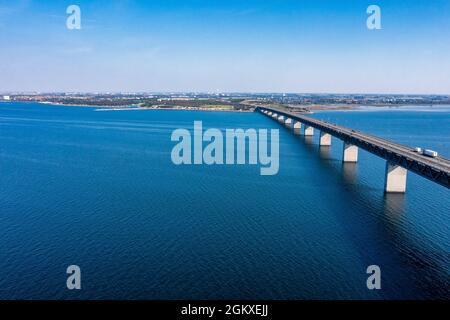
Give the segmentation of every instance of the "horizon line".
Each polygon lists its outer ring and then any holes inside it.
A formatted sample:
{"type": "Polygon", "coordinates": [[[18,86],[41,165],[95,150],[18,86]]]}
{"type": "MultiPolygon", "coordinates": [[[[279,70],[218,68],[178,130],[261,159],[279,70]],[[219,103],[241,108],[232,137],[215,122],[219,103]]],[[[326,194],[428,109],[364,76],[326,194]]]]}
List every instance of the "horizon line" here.
{"type": "Polygon", "coordinates": [[[269,91],[171,91],[167,90],[159,91],[66,91],[60,90],[38,91],[28,90],[20,91],[14,91],[1,91],[0,95],[35,94],[39,94],[43,95],[48,94],[207,94],[214,95],[225,94],[229,95],[234,94],[271,95],[269,94],[286,95],[370,95],[399,96],[450,96],[450,93],[380,93],[370,92],[366,93],[354,92],[307,92],[269,91]]]}

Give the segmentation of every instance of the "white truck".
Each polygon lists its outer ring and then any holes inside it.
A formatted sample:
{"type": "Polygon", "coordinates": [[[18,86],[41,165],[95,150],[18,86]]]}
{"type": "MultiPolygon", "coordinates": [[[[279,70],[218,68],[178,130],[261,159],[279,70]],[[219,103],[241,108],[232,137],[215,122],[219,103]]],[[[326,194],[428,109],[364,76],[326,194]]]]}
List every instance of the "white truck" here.
{"type": "Polygon", "coordinates": [[[428,149],[427,149],[423,151],[423,155],[434,158],[438,157],[438,152],[428,149]]]}

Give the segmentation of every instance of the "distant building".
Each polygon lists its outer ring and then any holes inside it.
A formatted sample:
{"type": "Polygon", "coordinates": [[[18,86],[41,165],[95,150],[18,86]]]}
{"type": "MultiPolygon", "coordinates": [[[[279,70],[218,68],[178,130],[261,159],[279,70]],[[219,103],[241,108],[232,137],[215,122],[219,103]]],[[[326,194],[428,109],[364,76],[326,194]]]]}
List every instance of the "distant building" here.
{"type": "Polygon", "coordinates": [[[10,96],[5,95],[4,97],[3,95],[3,100],[5,100],[9,101],[10,100],[10,96]]]}

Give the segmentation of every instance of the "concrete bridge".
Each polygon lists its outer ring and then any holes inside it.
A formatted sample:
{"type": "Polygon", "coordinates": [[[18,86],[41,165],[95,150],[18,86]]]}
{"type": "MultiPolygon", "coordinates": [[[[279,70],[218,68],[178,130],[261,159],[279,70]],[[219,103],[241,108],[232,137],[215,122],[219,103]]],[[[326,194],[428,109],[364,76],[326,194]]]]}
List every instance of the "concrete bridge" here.
{"type": "Polygon", "coordinates": [[[331,146],[331,137],[333,136],[343,141],[343,154],[342,158],[343,162],[358,162],[358,149],[361,148],[386,160],[385,183],[385,192],[392,193],[404,193],[406,190],[407,172],[410,171],[450,189],[450,160],[441,157],[431,158],[415,152],[410,147],[395,143],[391,141],[366,134],[347,128],[309,117],[299,114],[283,111],[274,108],[258,107],[255,110],[268,116],[293,129],[295,134],[303,134],[306,136],[310,136],[314,135],[314,130],[320,131],[320,146],[331,146]]]}

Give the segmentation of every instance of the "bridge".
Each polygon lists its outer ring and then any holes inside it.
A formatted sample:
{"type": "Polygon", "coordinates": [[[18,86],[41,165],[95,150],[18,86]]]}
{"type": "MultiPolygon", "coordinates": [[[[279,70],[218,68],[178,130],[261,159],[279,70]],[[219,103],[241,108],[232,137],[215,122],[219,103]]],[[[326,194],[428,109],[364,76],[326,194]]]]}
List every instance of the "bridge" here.
{"type": "Polygon", "coordinates": [[[343,162],[358,162],[358,149],[360,148],[380,157],[386,160],[385,181],[385,192],[390,193],[404,193],[406,190],[407,172],[411,171],[419,175],[445,187],[450,189],[450,160],[441,157],[431,158],[416,152],[410,147],[395,143],[391,141],[367,134],[348,128],[340,126],[299,114],[266,107],[257,107],[255,110],[275,119],[293,130],[295,134],[309,136],[313,136],[315,129],[320,131],[320,146],[330,146],[332,136],[343,141],[343,154],[342,158],[343,162]]]}

